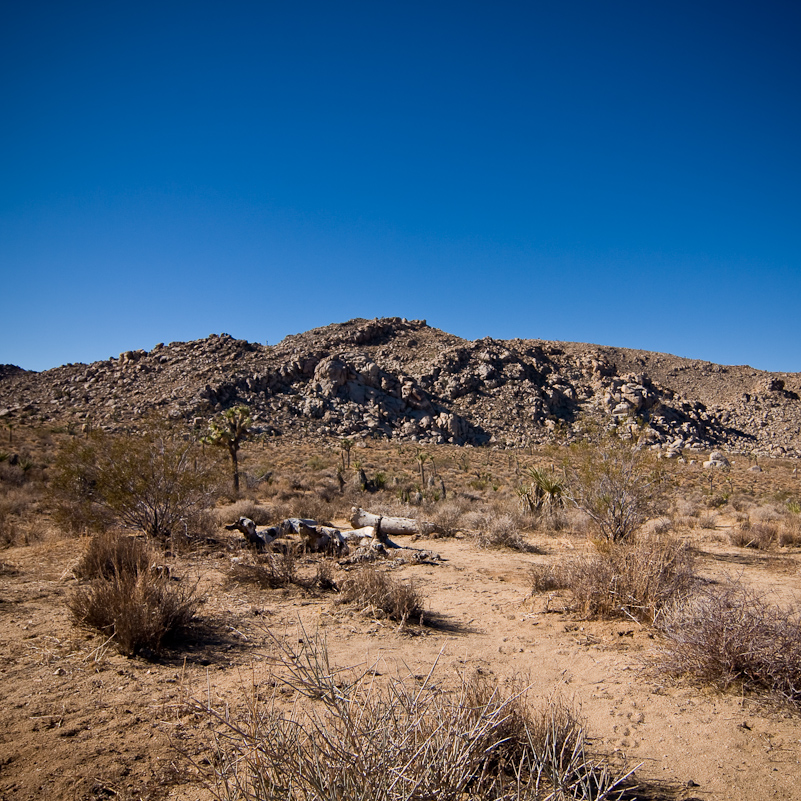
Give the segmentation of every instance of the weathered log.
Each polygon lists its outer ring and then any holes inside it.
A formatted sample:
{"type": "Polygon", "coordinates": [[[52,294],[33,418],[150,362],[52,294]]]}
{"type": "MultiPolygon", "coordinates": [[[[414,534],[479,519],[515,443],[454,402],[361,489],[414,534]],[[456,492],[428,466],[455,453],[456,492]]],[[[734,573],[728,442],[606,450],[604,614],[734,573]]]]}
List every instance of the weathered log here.
{"type": "Polygon", "coordinates": [[[342,555],[348,553],[348,545],[338,529],[322,525],[308,525],[308,521],[299,521],[299,533],[305,540],[306,546],[310,552],[331,552],[342,555]]]}
{"type": "Polygon", "coordinates": [[[436,526],[431,523],[419,521],[409,518],[380,516],[366,511],[358,507],[353,507],[350,519],[351,525],[355,528],[367,526],[376,526],[380,524],[381,534],[395,536],[428,535],[436,530],[436,526]]]}
{"type": "Polygon", "coordinates": [[[341,536],[347,541],[356,541],[375,538],[375,528],[372,526],[364,526],[366,527],[356,528],[352,530],[342,531],[341,536]]]}
{"type": "Polygon", "coordinates": [[[280,535],[280,531],[276,527],[264,528],[258,528],[253,520],[245,517],[240,517],[235,523],[225,526],[226,530],[236,530],[243,534],[250,545],[255,546],[258,550],[262,550],[269,545],[280,535]]]}

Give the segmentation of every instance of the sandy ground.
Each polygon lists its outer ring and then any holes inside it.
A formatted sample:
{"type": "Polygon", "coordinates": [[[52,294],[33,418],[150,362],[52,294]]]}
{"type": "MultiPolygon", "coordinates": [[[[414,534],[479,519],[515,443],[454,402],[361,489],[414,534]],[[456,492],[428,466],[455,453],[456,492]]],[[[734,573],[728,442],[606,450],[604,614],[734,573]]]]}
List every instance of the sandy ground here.
{"type": "MultiPolygon", "coordinates": [[[[579,539],[543,537],[536,540],[544,555],[480,550],[468,539],[438,539],[423,544],[442,554],[442,564],[405,566],[394,574],[417,583],[437,624],[412,635],[399,632],[396,625],[335,603],[331,595],[225,584],[231,553],[226,547],[174,559],[173,574],[198,581],[207,598],[199,613],[206,626],[193,644],[154,663],[120,656],[100,638],[73,626],[64,603],[77,584],[71,570],[87,541],[63,539],[5,550],[0,556],[0,800],[201,799],[209,796],[192,778],[192,769],[182,751],[201,759],[206,755],[206,724],[186,702],[207,697],[236,706],[243,687],[266,680],[271,634],[297,636],[300,622],[308,633],[320,628],[326,636],[332,661],[344,667],[374,661],[390,672],[425,674],[438,658],[437,677],[446,684],[460,672],[480,668],[501,678],[523,675],[537,697],[559,692],[581,705],[596,752],[611,754],[633,768],[654,799],[801,799],[801,717],[760,701],[668,680],[647,666],[660,643],[653,631],[632,621],[586,622],[558,610],[556,599],[529,595],[528,566],[550,561],[583,545],[579,539]]],[[[716,532],[694,531],[691,538],[701,553],[701,572],[709,578],[737,577],[785,602],[800,597],[799,555],[767,555],[732,547],[716,532]]]]}

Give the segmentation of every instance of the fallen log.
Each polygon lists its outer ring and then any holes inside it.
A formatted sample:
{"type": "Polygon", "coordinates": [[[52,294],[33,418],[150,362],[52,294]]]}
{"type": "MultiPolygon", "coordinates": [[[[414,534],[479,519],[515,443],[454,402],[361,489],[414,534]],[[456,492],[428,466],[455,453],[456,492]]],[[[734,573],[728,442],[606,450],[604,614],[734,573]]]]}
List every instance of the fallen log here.
{"type": "Polygon", "coordinates": [[[433,523],[419,521],[409,518],[381,516],[366,511],[358,507],[352,507],[350,522],[354,529],[369,526],[375,527],[380,526],[381,534],[398,536],[429,535],[437,529],[433,523]]]}
{"type": "Polygon", "coordinates": [[[225,526],[225,529],[231,531],[236,530],[243,534],[250,545],[254,546],[259,550],[263,550],[275,540],[281,533],[278,528],[274,527],[264,528],[258,528],[253,520],[245,517],[240,517],[235,523],[225,526]]]}
{"type": "Polygon", "coordinates": [[[358,541],[366,539],[373,539],[375,535],[375,527],[371,526],[365,526],[367,527],[362,527],[351,530],[340,532],[342,537],[347,541],[358,541]]]}

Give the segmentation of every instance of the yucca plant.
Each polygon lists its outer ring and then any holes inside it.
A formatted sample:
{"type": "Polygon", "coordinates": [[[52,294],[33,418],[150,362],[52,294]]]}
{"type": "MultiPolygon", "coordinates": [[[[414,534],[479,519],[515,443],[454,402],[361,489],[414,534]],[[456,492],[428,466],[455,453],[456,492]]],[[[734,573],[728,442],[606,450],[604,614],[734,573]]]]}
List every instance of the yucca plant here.
{"type": "Polygon", "coordinates": [[[524,512],[550,517],[554,517],[565,506],[566,487],[564,478],[551,471],[539,468],[527,468],[526,472],[531,481],[529,485],[521,485],[517,490],[524,512]]]}

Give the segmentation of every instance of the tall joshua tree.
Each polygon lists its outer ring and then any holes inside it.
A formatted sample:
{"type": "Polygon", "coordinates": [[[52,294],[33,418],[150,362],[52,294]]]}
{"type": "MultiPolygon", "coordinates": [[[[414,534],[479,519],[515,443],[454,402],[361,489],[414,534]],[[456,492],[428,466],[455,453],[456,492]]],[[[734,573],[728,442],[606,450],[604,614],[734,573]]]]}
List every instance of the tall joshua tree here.
{"type": "Polygon", "coordinates": [[[232,464],[232,475],[234,492],[238,495],[240,484],[239,480],[238,453],[241,443],[248,437],[252,420],[249,408],[243,405],[225,410],[222,414],[209,422],[209,432],[203,440],[209,444],[227,448],[232,464]]]}

